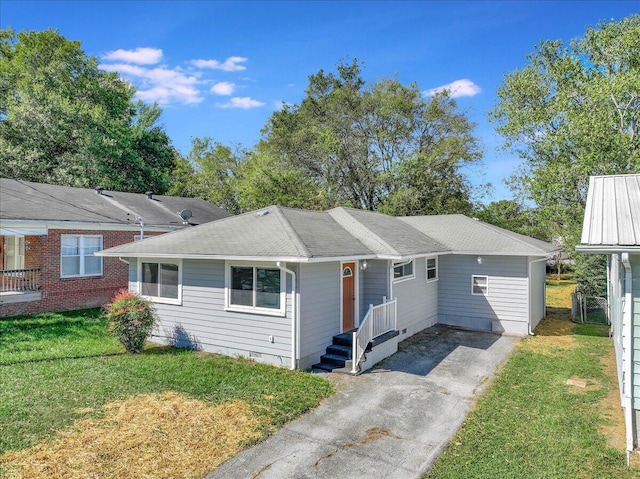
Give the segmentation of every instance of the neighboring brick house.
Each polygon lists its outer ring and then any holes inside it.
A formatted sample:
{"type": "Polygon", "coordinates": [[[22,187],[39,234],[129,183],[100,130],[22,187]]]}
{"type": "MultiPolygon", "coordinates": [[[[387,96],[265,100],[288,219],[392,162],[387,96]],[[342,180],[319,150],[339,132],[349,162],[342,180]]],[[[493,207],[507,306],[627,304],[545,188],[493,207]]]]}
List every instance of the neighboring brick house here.
{"type": "Polygon", "coordinates": [[[117,192],[67,187],[0,178],[0,317],[31,313],[69,310],[100,306],[109,301],[116,291],[128,286],[128,265],[117,258],[102,258],[93,254],[98,251],[138,240],[142,236],[152,236],[227,217],[229,213],[201,199],[117,192]]]}

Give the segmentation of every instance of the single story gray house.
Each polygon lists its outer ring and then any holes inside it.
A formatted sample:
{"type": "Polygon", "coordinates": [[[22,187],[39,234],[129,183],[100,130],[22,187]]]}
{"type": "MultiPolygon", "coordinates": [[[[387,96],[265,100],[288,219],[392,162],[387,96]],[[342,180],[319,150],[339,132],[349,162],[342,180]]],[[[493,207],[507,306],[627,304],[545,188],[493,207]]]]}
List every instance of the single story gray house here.
{"type": "Polygon", "coordinates": [[[624,410],[626,430],[626,442],[628,455],[636,447],[640,438],[638,427],[640,420],[640,175],[595,176],[590,178],[581,242],[575,249],[584,253],[607,254],[608,284],[608,313],[612,329],[622,406],[624,410]]]}
{"type": "Polygon", "coordinates": [[[129,263],[129,289],[156,303],[160,323],[154,332],[155,340],[219,353],[251,357],[264,362],[296,368],[347,368],[354,373],[366,369],[397,350],[397,342],[437,323],[517,335],[529,335],[545,314],[545,259],[558,248],[552,245],[459,215],[394,217],[375,212],[344,208],[321,212],[271,206],[263,209],[102,251],[100,255],[118,257],[129,263]]]}

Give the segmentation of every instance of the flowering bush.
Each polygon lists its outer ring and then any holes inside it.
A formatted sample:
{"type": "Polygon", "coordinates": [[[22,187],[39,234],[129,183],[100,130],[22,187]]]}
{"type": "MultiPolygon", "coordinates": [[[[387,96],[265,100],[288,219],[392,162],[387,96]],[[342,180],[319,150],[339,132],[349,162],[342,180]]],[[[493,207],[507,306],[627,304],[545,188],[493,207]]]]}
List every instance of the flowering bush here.
{"type": "Polygon", "coordinates": [[[157,319],[153,307],[146,301],[142,299],[137,295],[126,290],[121,290],[116,294],[111,303],[104,306],[105,311],[104,316],[106,319],[109,329],[124,346],[127,352],[132,353],[141,353],[145,341],[149,335],[157,319]]]}

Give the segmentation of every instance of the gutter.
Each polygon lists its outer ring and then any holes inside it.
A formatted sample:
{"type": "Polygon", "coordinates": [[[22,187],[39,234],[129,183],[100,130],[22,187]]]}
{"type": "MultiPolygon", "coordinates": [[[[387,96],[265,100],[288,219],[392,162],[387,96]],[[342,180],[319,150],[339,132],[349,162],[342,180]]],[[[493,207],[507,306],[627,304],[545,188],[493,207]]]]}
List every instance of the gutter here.
{"type": "MultiPolygon", "coordinates": [[[[528,333],[531,337],[535,335],[532,329],[532,310],[531,291],[532,287],[531,280],[531,265],[537,262],[546,261],[547,257],[546,257],[528,261],[527,268],[527,277],[529,289],[527,296],[528,310],[528,333]]],[[[545,293],[545,313],[546,311],[546,292],[545,293]]],[[[544,290],[546,291],[546,285],[544,290]]]]}
{"type": "Polygon", "coordinates": [[[625,420],[627,457],[627,465],[630,465],[630,455],[634,448],[633,427],[633,400],[632,395],[633,383],[632,356],[632,336],[633,332],[632,313],[632,270],[629,258],[629,253],[622,253],[621,260],[625,270],[625,282],[623,316],[623,358],[624,362],[623,373],[625,380],[623,384],[624,388],[623,395],[623,405],[625,420]]]}
{"type": "MultiPolygon", "coordinates": [[[[296,273],[282,265],[282,262],[278,261],[276,265],[280,270],[291,275],[292,277],[292,307],[291,330],[291,370],[295,370],[297,366],[297,354],[296,356],[298,340],[297,340],[299,329],[299,316],[297,313],[297,302],[296,279],[296,273]]],[[[285,296],[285,312],[286,310],[286,294],[285,296]]],[[[285,286],[285,292],[286,290],[286,284],[285,286]]]]}

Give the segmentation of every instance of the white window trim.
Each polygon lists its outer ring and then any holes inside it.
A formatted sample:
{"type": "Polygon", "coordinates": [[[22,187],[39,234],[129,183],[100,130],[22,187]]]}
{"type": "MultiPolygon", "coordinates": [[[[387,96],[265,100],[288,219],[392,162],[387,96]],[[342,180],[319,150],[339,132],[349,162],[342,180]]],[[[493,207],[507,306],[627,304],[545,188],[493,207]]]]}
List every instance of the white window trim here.
{"type": "Polygon", "coordinates": [[[103,235],[66,234],[60,235],[60,275],[61,279],[93,277],[99,277],[103,276],[104,270],[104,259],[100,255],[100,273],[86,274],[82,273],[75,275],[64,275],[63,272],[62,259],[70,256],[64,256],[62,252],[63,237],[76,237],[80,238],[79,246],[80,256],[79,254],[80,263],[79,267],[80,271],[84,271],[85,261],[85,256],[82,252],[84,245],[84,238],[100,238],[100,250],[103,250],[103,235]]]}
{"type": "Polygon", "coordinates": [[[412,274],[410,275],[404,276],[397,278],[392,278],[393,283],[398,283],[414,279],[415,277],[416,266],[415,259],[411,259],[410,261],[405,261],[397,262],[392,264],[392,273],[393,275],[397,264],[398,265],[402,265],[410,263],[413,263],[412,270],[412,274]]]}
{"type": "Polygon", "coordinates": [[[481,296],[489,296],[489,277],[486,275],[472,275],[471,278],[471,293],[472,295],[481,296]],[[474,290],[474,279],[477,278],[485,278],[486,282],[486,293],[475,293],[474,290]]]}
{"type": "MultiPolygon", "coordinates": [[[[239,312],[281,317],[286,317],[286,276],[282,270],[274,263],[269,263],[245,261],[225,261],[225,311],[234,312],[239,312]],[[264,268],[280,270],[280,309],[237,305],[231,304],[231,267],[250,267],[254,268],[254,275],[257,268],[264,268]]],[[[254,298],[255,296],[255,280],[254,282],[254,298]]]]}
{"type": "Polygon", "coordinates": [[[142,298],[151,302],[158,303],[182,305],[182,276],[183,268],[181,259],[169,260],[171,259],[145,258],[139,258],[137,262],[137,281],[136,285],[137,289],[137,294],[142,298]],[[178,266],[178,298],[168,298],[160,296],[150,296],[142,294],[142,263],[171,264],[178,266]]]}
{"type": "Polygon", "coordinates": [[[439,277],[438,258],[437,256],[431,256],[425,258],[425,278],[427,283],[438,281],[439,277]],[[428,278],[428,272],[430,268],[428,266],[428,262],[431,258],[435,260],[435,273],[436,273],[434,278],[428,278]]]}

